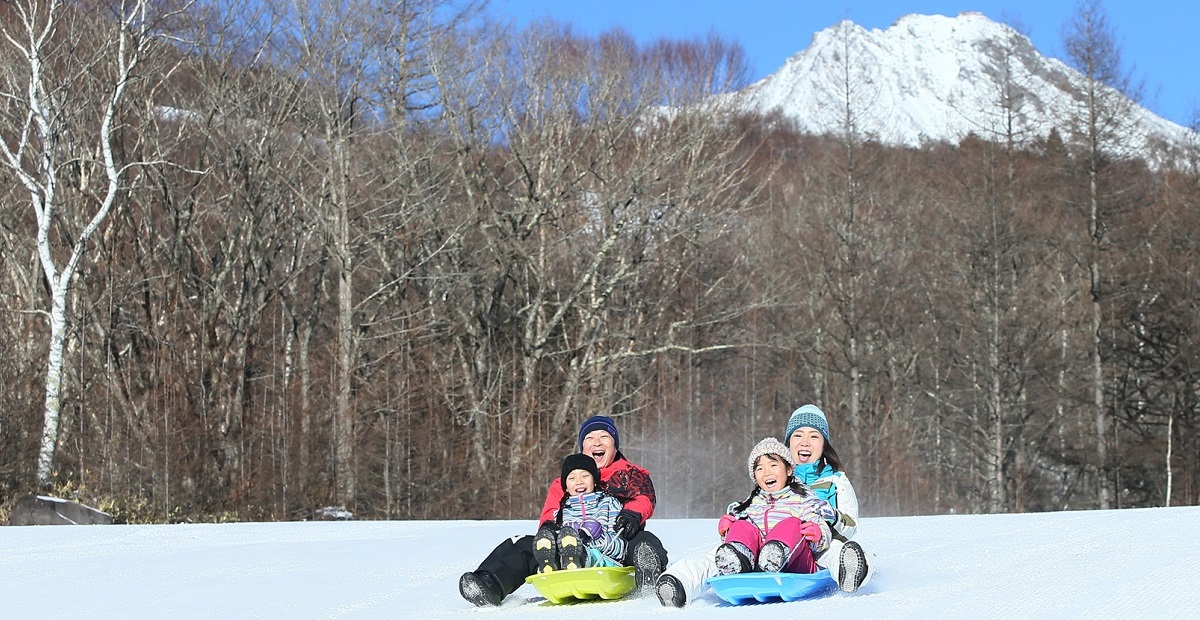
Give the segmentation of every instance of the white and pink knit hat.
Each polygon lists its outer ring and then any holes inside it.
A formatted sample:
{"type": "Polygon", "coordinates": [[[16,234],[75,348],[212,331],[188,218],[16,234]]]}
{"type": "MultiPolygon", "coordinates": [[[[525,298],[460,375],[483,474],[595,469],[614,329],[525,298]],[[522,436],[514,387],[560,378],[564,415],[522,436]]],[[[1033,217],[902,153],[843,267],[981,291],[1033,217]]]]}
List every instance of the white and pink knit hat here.
{"type": "Polygon", "coordinates": [[[759,457],[768,454],[772,454],[780,456],[788,465],[794,467],[795,463],[790,452],[786,446],[774,437],[767,437],[762,440],[754,447],[749,456],[748,461],[748,470],[750,478],[754,479],[755,464],[759,457]]]}

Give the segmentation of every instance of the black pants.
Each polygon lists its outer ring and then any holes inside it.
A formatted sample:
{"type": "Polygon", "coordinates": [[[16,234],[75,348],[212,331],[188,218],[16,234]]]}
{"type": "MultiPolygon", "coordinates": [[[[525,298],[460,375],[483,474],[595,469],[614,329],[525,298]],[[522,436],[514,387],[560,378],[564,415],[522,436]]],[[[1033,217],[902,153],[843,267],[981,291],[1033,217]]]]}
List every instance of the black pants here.
{"type": "MultiPolygon", "coordinates": [[[[536,573],[536,565],[533,553],[533,535],[526,535],[507,539],[498,545],[479,566],[477,570],[491,572],[499,579],[506,597],[525,583],[526,578],[536,573]]],[[[658,564],[653,569],[654,575],[639,576],[639,583],[645,583],[656,578],[658,573],[667,566],[667,553],[660,540],[653,534],[643,529],[638,532],[627,546],[626,565],[637,566],[633,563],[639,556],[638,547],[644,546],[651,550],[658,559],[658,564]]],[[[644,567],[636,567],[641,571],[644,567]]]]}

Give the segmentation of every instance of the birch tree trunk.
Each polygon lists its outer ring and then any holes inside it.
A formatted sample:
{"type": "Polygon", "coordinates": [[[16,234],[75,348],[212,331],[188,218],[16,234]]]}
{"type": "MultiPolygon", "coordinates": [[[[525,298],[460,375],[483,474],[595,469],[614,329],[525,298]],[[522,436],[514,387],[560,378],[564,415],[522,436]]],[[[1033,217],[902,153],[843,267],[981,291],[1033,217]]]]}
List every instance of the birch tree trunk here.
{"type": "Polygon", "coordinates": [[[17,62],[5,69],[0,96],[10,102],[7,127],[20,128],[0,141],[2,160],[28,192],[37,220],[36,242],[39,262],[51,296],[49,307],[50,336],[48,345],[42,431],[35,480],[43,488],[50,484],[54,470],[63,395],[64,357],[69,323],[65,304],[80,262],[94,233],[104,224],[117,199],[124,176],[133,164],[117,162],[113,154],[118,132],[114,124],[128,86],[148,47],[149,9],[141,0],[115,6],[120,11],[101,39],[86,39],[88,23],[63,2],[14,2],[14,20],[0,22],[0,34],[17,62]],[[98,101],[90,98],[81,83],[105,93],[98,101]],[[91,187],[91,175],[103,173],[103,185],[91,187]],[[59,189],[68,187],[70,200],[61,197],[59,189]]]}

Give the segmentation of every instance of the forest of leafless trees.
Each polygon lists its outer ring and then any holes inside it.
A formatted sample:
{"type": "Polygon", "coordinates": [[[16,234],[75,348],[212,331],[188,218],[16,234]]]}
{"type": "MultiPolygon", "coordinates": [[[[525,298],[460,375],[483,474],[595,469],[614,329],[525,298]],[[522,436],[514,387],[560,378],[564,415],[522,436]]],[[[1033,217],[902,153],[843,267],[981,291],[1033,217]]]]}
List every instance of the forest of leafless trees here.
{"type": "MultiPolygon", "coordinates": [[[[1066,31],[1069,58],[1093,86],[1077,118],[1061,119],[1046,137],[996,132],[918,149],[881,146],[856,121],[880,112],[846,56],[845,87],[830,107],[844,131],[819,137],[798,133],[783,118],[733,114],[712,96],[746,85],[743,48],[714,36],[641,45],[620,30],[589,38],[550,21],[519,29],[492,22],[469,0],[256,1],[246,0],[16,0],[0,6],[0,506],[27,492],[50,493],[102,507],[124,522],[303,519],[324,506],[344,506],[361,519],[532,518],[584,418],[603,413],[618,420],[621,450],[654,476],[660,517],[709,517],[749,491],[743,459],[758,438],[782,435],[789,412],[806,402],[821,405],[866,515],[1032,511],[1198,504],[1200,494],[1200,149],[1165,148],[1153,166],[1127,149],[1126,102],[1106,87],[1125,88],[1113,31],[1098,4],[1085,2],[1066,31]]],[[[1019,83],[997,90],[995,118],[1022,113],[1019,83]]]]}

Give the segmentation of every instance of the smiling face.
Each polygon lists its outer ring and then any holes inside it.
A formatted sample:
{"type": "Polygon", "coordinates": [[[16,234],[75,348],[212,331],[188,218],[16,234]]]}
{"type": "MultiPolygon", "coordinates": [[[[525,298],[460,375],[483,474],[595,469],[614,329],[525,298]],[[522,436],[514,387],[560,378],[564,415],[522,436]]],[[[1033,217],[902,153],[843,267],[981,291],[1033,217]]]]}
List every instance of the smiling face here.
{"type": "Polygon", "coordinates": [[[581,444],[581,452],[590,456],[595,460],[598,468],[602,469],[612,463],[615,459],[616,454],[615,441],[612,435],[603,430],[595,430],[585,436],[581,444]]]}
{"type": "Polygon", "coordinates": [[[754,475],[756,483],[763,491],[772,492],[780,490],[787,486],[787,480],[792,468],[776,455],[767,454],[759,457],[755,463],[754,475]]]}
{"type": "Polygon", "coordinates": [[[591,473],[582,469],[576,469],[571,471],[568,475],[565,483],[565,487],[570,496],[577,496],[591,492],[595,489],[595,481],[591,473]]]}
{"type": "Polygon", "coordinates": [[[796,463],[801,464],[813,463],[819,460],[823,455],[825,444],[824,437],[817,429],[810,427],[799,427],[789,438],[789,448],[796,463]]]}

